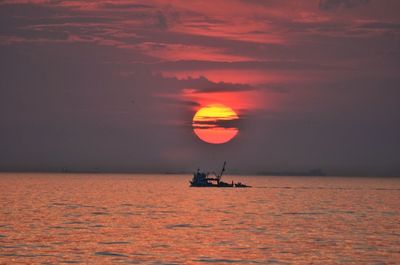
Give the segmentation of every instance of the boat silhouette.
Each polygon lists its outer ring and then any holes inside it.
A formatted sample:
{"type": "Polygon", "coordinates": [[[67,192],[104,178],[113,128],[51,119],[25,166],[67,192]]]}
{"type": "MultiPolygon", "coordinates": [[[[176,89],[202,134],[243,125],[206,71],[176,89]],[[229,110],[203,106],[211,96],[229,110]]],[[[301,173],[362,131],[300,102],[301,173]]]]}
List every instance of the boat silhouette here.
{"type": "Polygon", "coordinates": [[[190,187],[235,187],[239,188],[252,187],[247,185],[240,182],[234,183],[233,181],[230,183],[225,182],[221,180],[222,176],[225,171],[226,162],[225,160],[221,171],[219,174],[213,173],[215,177],[210,177],[210,173],[208,172],[201,172],[200,169],[196,169],[198,171],[193,174],[193,178],[190,182],[190,187]]]}

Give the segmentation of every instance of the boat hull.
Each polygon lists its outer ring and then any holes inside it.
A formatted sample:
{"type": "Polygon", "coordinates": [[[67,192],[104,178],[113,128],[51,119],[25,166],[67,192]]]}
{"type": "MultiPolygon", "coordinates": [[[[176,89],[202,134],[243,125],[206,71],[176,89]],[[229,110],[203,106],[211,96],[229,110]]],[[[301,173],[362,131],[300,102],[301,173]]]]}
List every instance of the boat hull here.
{"type": "Polygon", "coordinates": [[[190,182],[190,187],[235,187],[234,184],[232,184],[221,182],[217,184],[211,183],[193,183],[191,180],[190,182]]]}
{"type": "Polygon", "coordinates": [[[193,183],[191,180],[190,183],[190,187],[208,187],[225,188],[247,188],[252,186],[242,185],[239,186],[235,184],[225,183],[225,182],[217,184],[212,183],[202,184],[204,183],[199,184],[197,183],[193,183]]]}

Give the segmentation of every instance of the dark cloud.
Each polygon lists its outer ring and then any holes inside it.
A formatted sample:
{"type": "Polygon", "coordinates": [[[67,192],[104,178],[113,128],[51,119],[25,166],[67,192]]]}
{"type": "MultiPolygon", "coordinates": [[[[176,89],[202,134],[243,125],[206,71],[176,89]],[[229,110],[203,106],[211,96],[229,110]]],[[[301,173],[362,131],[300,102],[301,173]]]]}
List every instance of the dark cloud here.
{"type": "Polygon", "coordinates": [[[400,30],[400,23],[388,22],[371,22],[367,23],[364,23],[357,27],[360,28],[364,29],[381,30],[393,30],[397,31],[400,30]]]}
{"type": "Polygon", "coordinates": [[[254,87],[249,85],[243,84],[233,84],[221,82],[219,83],[211,83],[207,86],[202,86],[195,88],[193,92],[191,93],[211,93],[228,92],[232,92],[249,91],[256,90],[258,89],[254,87]]]}
{"type": "Polygon", "coordinates": [[[0,5],[0,34],[4,38],[12,38],[16,37],[20,39],[28,41],[33,40],[50,41],[57,40],[61,41],[62,40],[67,41],[70,33],[74,33],[73,28],[79,28],[88,27],[92,22],[93,24],[110,23],[114,18],[80,14],[75,16],[69,10],[55,6],[28,4],[6,4],[4,5],[0,5]]]}
{"type": "Polygon", "coordinates": [[[58,12],[63,12],[64,9],[57,6],[52,6],[42,5],[31,3],[18,3],[10,4],[12,3],[0,4],[0,11],[1,17],[7,16],[8,17],[32,18],[49,17],[53,15],[58,12]]]}
{"type": "Polygon", "coordinates": [[[175,98],[164,98],[166,104],[171,104],[184,107],[199,107],[201,106],[198,102],[194,101],[186,100],[175,98]]]}
{"type": "Polygon", "coordinates": [[[125,3],[117,3],[105,2],[107,3],[102,3],[99,5],[103,8],[108,9],[150,9],[155,8],[154,6],[150,5],[143,4],[125,3]]]}
{"type": "Polygon", "coordinates": [[[227,120],[222,118],[227,118],[225,117],[221,117],[221,119],[217,119],[213,121],[194,121],[193,124],[193,128],[204,129],[218,128],[233,129],[239,129],[242,121],[242,119],[229,119],[227,120]]]}
{"type": "Polygon", "coordinates": [[[229,62],[198,61],[194,60],[181,60],[177,61],[160,62],[153,64],[152,67],[153,69],[164,70],[195,70],[218,69],[228,69],[247,70],[251,69],[278,70],[330,70],[337,69],[340,67],[335,66],[312,63],[313,62],[295,61],[284,61],[286,60],[278,61],[251,61],[229,62]]]}
{"type": "Polygon", "coordinates": [[[319,3],[319,8],[323,10],[329,10],[336,9],[340,7],[347,8],[352,8],[367,4],[371,1],[369,0],[320,0],[319,3]]]}
{"type": "Polygon", "coordinates": [[[166,16],[162,13],[164,12],[158,11],[157,14],[157,25],[161,30],[165,30],[168,29],[168,24],[166,16]]]}

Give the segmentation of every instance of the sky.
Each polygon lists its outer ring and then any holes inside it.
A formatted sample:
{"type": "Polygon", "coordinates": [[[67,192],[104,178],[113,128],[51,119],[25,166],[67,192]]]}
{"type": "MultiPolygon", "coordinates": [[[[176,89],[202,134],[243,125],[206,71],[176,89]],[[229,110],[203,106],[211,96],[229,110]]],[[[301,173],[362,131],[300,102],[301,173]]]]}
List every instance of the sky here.
{"type": "Polygon", "coordinates": [[[307,171],[318,167],[330,175],[400,176],[400,0],[280,0],[172,1],[150,0],[146,1],[110,0],[81,1],[75,0],[1,0],[0,5],[0,171],[56,171],[65,168],[76,171],[157,172],[193,171],[199,167],[216,171],[226,159],[228,173],[252,174],[275,171],[307,171]],[[228,143],[215,145],[201,141],[193,132],[192,117],[202,106],[215,103],[231,107],[238,115],[236,137],[228,143]]]}

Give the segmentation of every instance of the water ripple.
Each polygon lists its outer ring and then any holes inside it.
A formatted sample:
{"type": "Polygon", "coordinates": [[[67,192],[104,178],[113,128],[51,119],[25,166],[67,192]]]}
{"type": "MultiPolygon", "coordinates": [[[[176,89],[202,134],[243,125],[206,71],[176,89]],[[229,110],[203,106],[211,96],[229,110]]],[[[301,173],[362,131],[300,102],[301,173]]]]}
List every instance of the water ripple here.
{"type": "Polygon", "coordinates": [[[128,257],[127,255],[119,253],[113,252],[103,251],[99,251],[101,252],[95,252],[95,255],[104,256],[113,256],[124,257],[128,257]]]}
{"type": "Polygon", "coordinates": [[[124,241],[112,241],[108,242],[98,242],[98,244],[111,245],[125,244],[129,244],[132,242],[124,241]]]}
{"type": "Polygon", "coordinates": [[[215,258],[206,257],[202,257],[200,258],[192,261],[194,261],[206,263],[215,263],[219,264],[222,263],[241,264],[246,264],[244,263],[253,264],[259,264],[260,262],[253,260],[247,260],[233,259],[215,258]]]}

